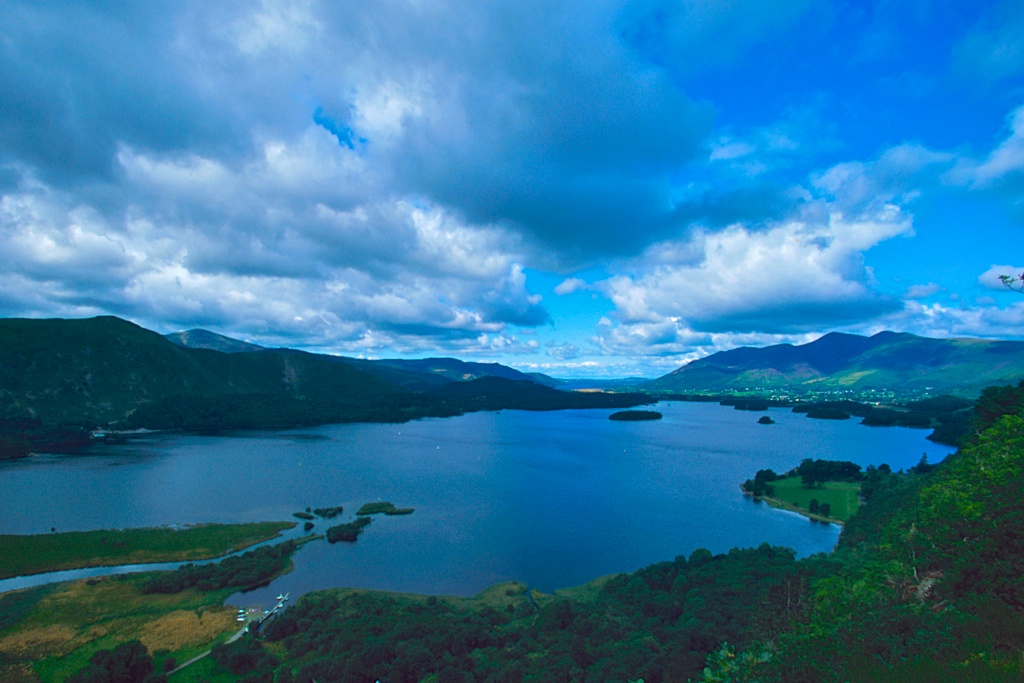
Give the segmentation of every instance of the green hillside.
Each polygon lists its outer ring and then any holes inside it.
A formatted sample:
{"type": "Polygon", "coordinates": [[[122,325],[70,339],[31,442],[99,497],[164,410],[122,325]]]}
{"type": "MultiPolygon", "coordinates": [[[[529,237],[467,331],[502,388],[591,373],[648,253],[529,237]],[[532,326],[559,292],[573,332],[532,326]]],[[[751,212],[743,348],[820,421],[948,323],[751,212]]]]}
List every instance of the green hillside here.
{"type": "Polygon", "coordinates": [[[80,320],[0,319],[0,417],[34,417],[46,423],[70,423],[88,426],[112,424],[126,419],[139,408],[184,398],[208,399],[261,395],[269,400],[322,402],[340,406],[356,406],[384,399],[397,399],[408,392],[332,358],[285,349],[227,354],[212,350],[183,348],[156,333],[112,316],[80,320]]]}
{"type": "Polygon", "coordinates": [[[808,344],[797,346],[785,344],[761,348],[741,348],[715,354],[688,364],[645,385],[647,390],[674,392],[716,392],[785,390],[799,393],[876,392],[894,391],[901,395],[948,394],[976,397],[985,386],[1015,383],[1024,377],[1024,342],[971,339],[931,339],[903,333],[884,332],[870,337],[833,333],[808,344]]]}

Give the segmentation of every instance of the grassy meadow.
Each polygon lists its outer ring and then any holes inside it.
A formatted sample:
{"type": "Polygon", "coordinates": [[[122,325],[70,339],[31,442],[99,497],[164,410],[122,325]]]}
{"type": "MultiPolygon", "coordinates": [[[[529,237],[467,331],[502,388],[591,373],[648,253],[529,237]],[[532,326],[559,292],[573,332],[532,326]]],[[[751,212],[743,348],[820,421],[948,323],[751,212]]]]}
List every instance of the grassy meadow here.
{"type": "Polygon", "coordinates": [[[786,477],[770,482],[774,489],[774,496],[764,499],[771,504],[779,503],[778,507],[794,510],[804,514],[809,514],[809,504],[812,499],[817,499],[819,504],[828,503],[831,507],[830,519],[846,522],[856,511],[859,506],[858,493],[861,487],[858,482],[829,481],[823,485],[808,489],[803,487],[800,477],[786,477]]]}
{"type": "Polygon", "coordinates": [[[0,578],[71,569],[129,564],[202,560],[221,556],[279,536],[281,532],[296,525],[292,522],[262,522],[236,525],[210,524],[178,528],[169,527],[58,533],[33,535],[0,535],[0,578]]]}

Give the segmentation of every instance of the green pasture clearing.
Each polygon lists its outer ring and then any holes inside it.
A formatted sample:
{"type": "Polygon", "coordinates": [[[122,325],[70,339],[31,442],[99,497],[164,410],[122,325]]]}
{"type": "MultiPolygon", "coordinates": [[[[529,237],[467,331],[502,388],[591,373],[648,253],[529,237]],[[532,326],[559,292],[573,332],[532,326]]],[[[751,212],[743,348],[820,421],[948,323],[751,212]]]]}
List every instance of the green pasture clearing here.
{"type": "Polygon", "coordinates": [[[808,509],[811,499],[817,499],[819,504],[827,503],[832,507],[828,519],[845,523],[856,511],[859,506],[858,493],[861,487],[858,482],[829,481],[822,485],[811,488],[803,488],[800,477],[786,477],[770,482],[774,489],[774,496],[763,498],[768,503],[810,516],[808,509]]]}
{"type": "Polygon", "coordinates": [[[279,536],[282,531],[295,527],[295,522],[262,522],[236,525],[208,524],[178,528],[169,527],[56,533],[35,535],[0,535],[0,578],[63,570],[130,564],[202,560],[221,556],[279,536]]]}

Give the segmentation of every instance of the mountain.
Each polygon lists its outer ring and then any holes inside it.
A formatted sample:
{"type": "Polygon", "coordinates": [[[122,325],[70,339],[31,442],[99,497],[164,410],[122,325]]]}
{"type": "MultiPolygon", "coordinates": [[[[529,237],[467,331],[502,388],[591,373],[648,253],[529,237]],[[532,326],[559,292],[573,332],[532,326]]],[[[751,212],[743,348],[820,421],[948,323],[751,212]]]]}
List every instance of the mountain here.
{"type": "Polygon", "coordinates": [[[400,421],[431,416],[449,416],[475,410],[576,408],[633,405],[648,400],[644,394],[589,396],[556,390],[537,383],[534,378],[498,364],[468,363],[452,359],[427,359],[420,361],[366,361],[285,349],[266,349],[198,329],[166,337],[119,318],[108,316],[78,320],[0,319],[0,458],[41,450],[66,452],[84,446],[89,428],[204,430],[276,428],[329,423],[400,421]]]}
{"type": "MultiPolygon", "coordinates": [[[[388,359],[372,360],[338,357],[341,361],[393,384],[414,391],[430,391],[451,382],[464,381],[490,376],[501,377],[513,380],[525,380],[548,386],[555,386],[559,381],[540,373],[525,373],[497,363],[468,362],[452,358],[400,359],[388,359]]],[[[164,335],[168,340],[182,347],[207,349],[230,353],[264,351],[263,347],[202,329],[194,329],[164,335]]]]}
{"type": "Polygon", "coordinates": [[[388,401],[397,405],[410,392],[331,357],[284,349],[270,349],[244,353],[223,353],[215,350],[181,347],[158,334],[113,316],[76,320],[0,319],[0,417],[30,417],[50,423],[66,422],[92,426],[125,420],[143,406],[153,407],[185,396],[197,411],[214,398],[244,405],[240,397],[263,397],[262,403],[275,403],[283,409],[299,400],[335,415],[361,414],[366,406],[388,401]]]}
{"type": "Polygon", "coordinates": [[[552,387],[559,381],[540,373],[525,373],[497,363],[484,363],[463,361],[451,358],[427,358],[418,360],[386,359],[370,362],[376,365],[407,371],[426,374],[452,381],[467,381],[487,377],[497,377],[518,381],[526,381],[552,387]]]}
{"type": "Polygon", "coordinates": [[[264,350],[264,347],[228,337],[202,329],[193,329],[164,335],[169,341],[185,348],[198,348],[214,350],[226,353],[236,353],[258,351],[264,350]]]}
{"type": "Polygon", "coordinates": [[[882,332],[870,337],[833,332],[805,345],[782,344],[761,348],[744,347],[711,355],[683,366],[669,374],[645,384],[642,388],[652,391],[681,392],[765,391],[782,389],[798,392],[838,392],[895,391],[902,394],[953,394],[976,397],[988,385],[1014,383],[1024,378],[1024,342],[974,339],[933,339],[905,333],[882,332]]]}

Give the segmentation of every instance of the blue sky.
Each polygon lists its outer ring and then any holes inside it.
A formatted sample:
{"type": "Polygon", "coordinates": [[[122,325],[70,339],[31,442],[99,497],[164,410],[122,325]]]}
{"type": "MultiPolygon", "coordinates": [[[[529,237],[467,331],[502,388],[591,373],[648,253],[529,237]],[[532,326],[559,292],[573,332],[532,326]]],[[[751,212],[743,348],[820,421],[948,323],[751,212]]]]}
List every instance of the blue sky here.
{"type": "Polygon", "coordinates": [[[449,355],[567,376],[658,376],[691,359],[736,346],[808,341],[832,330],[867,334],[889,328],[931,336],[1024,337],[1024,297],[1000,286],[998,274],[1024,272],[1024,6],[1019,2],[600,1],[530,2],[154,2],[126,4],[3,0],[0,14],[0,315],[31,317],[118,315],[162,332],[201,327],[258,343],[369,357],[449,355]]]}

